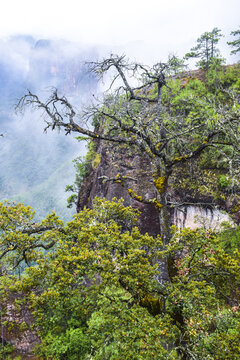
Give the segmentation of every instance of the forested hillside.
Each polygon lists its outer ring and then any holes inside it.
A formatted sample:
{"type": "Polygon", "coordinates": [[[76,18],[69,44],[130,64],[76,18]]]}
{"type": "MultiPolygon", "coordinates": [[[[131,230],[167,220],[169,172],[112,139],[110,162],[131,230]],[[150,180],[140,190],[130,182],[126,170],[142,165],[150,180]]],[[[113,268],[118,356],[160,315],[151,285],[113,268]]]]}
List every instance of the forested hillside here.
{"type": "MultiPolygon", "coordinates": [[[[215,28],[210,32],[204,33],[183,60],[171,55],[167,61],[148,66],[128,60],[126,56],[113,55],[102,60],[89,62],[88,68],[93,77],[102,80],[110,73],[112,77],[111,86],[101,99],[96,99],[78,114],[70,100],[55,89],[50,94],[47,101],[39,94],[28,90],[18,103],[18,110],[30,109],[45,114],[46,130],[63,130],[67,136],[78,136],[78,141],[88,142],[88,153],[85,158],[76,159],[76,182],[67,189],[73,193],[68,203],[78,205],[78,212],[67,225],[53,212],[40,221],[35,221],[33,209],[20,204],[5,202],[0,204],[1,315],[2,337],[2,355],[14,358],[14,343],[19,355],[22,343],[26,354],[33,351],[37,359],[75,359],[118,360],[122,359],[237,360],[240,356],[240,230],[239,225],[240,175],[239,171],[240,155],[239,143],[240,137],[240,64],[225,65],[217,46],[222,31],[215,28]],[[213,227],[207,218],[200,218],[195,228],[178,228],[173,220],[177,212],[186,216],[190,207],[208,209],[210,214],[217,210],[227,212],[229,221],[213,227]],[[199,58],[197,70],[188,70],[185,65],[187,58],[199,58]],[[31,333],[31,342],[26,340],[31,333]]],[[[230,43],[234,51],[238,51],[239,39],[230,43]]],[[[234,31],[233,36],[239,36],[239,31],[234,31]]]]}

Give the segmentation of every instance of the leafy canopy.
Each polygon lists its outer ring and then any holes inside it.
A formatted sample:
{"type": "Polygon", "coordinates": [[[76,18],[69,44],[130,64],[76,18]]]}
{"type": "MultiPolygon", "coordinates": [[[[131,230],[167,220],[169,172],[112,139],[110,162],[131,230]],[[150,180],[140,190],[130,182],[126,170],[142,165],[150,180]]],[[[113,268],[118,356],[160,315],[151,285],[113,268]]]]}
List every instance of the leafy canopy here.
{"type": "Polygon", "coordinates": [[[55,216],[45,219],[41,224],[32,224],[32,210],[21,205],[1,204],[1,254],[6,267],[16,263],[16,258],[22,259],[21,252],[26,252],[29,265],[19,280],[10,275],[11,289],[21,294],[22,301],[26,302],[30,307],[35,319],[34,326],[42,340],[36,352],[44,359],[123,359],[200,359],[237,359],[240,353],[239,342],[240,321],[239,317],[240,253],[234,246],[235,236],[231,247],[229,247],[229,232],[234,233],[234,229],[225,228],[223,233],[218,234],[206,229],[173,231],[171,240],[167,247],[162,247],[161,238],[152,238],[148,234],[142,235],[134,225],[138,214],[130,207],[124,207],[121,200],[111,202],[97,198],[92,209],[85,209],[75,216],[66,226],[55,216]],[[155,279],[159,267],[155,260],[160,257],[168,259],[168,264],[171,281],[163,288],[155,279]],[[12,248],[3,256],[6,246],[9,250],[13,243],[19,245],[17,249],[12,248]],[[53,239],[51,250],[43,252],[44,246],[48,246],[53,239]],[[23,238],[27,231],[27,237],[23,238]]]}

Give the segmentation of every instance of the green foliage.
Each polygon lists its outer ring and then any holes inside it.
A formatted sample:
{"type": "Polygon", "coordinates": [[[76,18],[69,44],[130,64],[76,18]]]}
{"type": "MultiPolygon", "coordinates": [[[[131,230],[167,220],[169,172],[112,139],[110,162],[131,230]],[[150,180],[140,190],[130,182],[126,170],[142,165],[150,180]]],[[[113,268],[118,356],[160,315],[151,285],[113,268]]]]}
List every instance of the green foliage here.
{"type": "Polygon", "coordinates": [[[74,184],[70,185],[67,185],[65,189],[66,192],[71,192],[75,193],[73,194],[69,197],[68,196],[67,203],[68,203],[67,207],[70,208],[75,205],[76,205],[77,195],[77,194],[84,179],[91,170],[92,169],[96,168],[99,164],[101,159],[100,155],[95,151],[96,149],[96,143],[92,140],[90,140],[80,136],[76,138],[78,141],[87,140],[89,141],[88,146],[88,151],[85,157],[80,156],[73,160],[74,166],[76,171],[74,184]]]}
{"type": "Polygon", "coordinates": [[[26,207],[22,204],[19,204],[4,202],[0,204],[0,232],[1,236],[0,249],[0,258],[8,266],[8,271],[16,269],[23,262],[29,265],[43,255],[41,250],[40,252],[36,251],[38,249],[46,250],[52,247],[61,237],[61,230],[63,226],[63,221],[59,220],[59,219],[54,212],[38,223],[33,223],[34,213],[30,206],[26,207]]]}
{"type": "Polygon", "coordinates": [[[66,332],[58,335],[54,334],[54,335],[50,332],[46,335],[42,342],[40,347],[36,350],[38,354],[45,359],[49,359],[64,360],[64,359],[75,360],[86,359],[86,355],[90,350],[90,340],[88,336],[84,334],[82,328],[73,328],[69,327],[66,332]]]}
{"type": "Polygon", "coordinates": [[[197,39],[197,45],[191,49],[191,52],[186,54],[185,57],[188,58],[200,58],[199,63],[198,61],[197,65],[204,69],[208,71],[208,70],[214,59],[218,56],[219,52],[219,51],[216,46],[220,39],[223,35],[221,34],[221,30],[217,28],[215,28],[210,32],[205,32],[205,33],[201,35],[201,37],[197,39]]]}
{"type": "Polygon", "coordinates": [[[98,302],[99,310],[93,314],[88,323],[90,335],[92,339],[92,343],[96,350],[94,359],[120,359],[124,358],[131,359],[151,359],[155,358],[162,359],[173,359],[170,353],[170,347],[166,345],[166,340],[171,341],[174,337],[174,329],[171,329],[170,319],[165,318],[164,321],[160,316],[156,317],[151,316],[146,309],[142,308],[135,303],[127,307],[127,303],[130,299],[123,290],[109,288],[106,296],[100,296],[98,302]]]}
{"type": "Polygon", "coordinates": [[[123,229],[131,230],[137,221],[140,214],[140,211],[129,206],[124,206],[122,199],[118,200],[117,198],[113,198],[112,201],[106,201],[100,198],[95,198],[93,202],[93,208],[98,209],[96,217],[97,217],[98,221],[102,223],[115,222],[123,229]]]}
{"type": "MultiPolygon", "coordinates": [[[[77,198],[77,194],[72,194],[72,196],[71,194],[69,198],[68,196],[67,203],[67,207],[70,208],[74,205],[76,204],[77,198]]],[[[65,191],[72,191],[73,188],[72,186],[67,185],[65,191]]]]}
{"type": "MultiPolygon", "coordinates": [[[[55,236],[59,237],[54,250],[46,253],[39,252],[37,247],[39,238],[31,237],[31,242],[35,241],[36,247],[29,247],[29,236],[24,239],[16,224],[15,231],[13,231],[15,222],[11,222],[12,228],[17,244],[21,244],[25,241],[26,249],[17,248],[19,254],[21,249],[29,259],[36,261],[37,265],[30,266],[16,285],[18,290],[24,291],[27,300],[34,309],[35,323],[36,327],[41,330],[40,334],[43,341],[40,350],[45,358],[54,355],[56,359],[77,359],[88,345],[72,345],[78,335],[82,333],[83,342],[89,338],[92,339],[91,346],[91,352],[99,358],[97,354],[99,350],[97,345],[99,333],[89,332],[88,328],[93,328],[93,319],[99,311],[104,311],[104,303],[114,301],[116,309],[112,313],[119,314],[119,304],[124,308],[128,317],[137,317],[134,311],[142,311],[138,304],[140,300],[147,293],[155,293],[157,284],[154,278],[156,267],[154,260],[158,253],[158,249],[161,244],[160,240],[155,240],[147,235],[140,235],[138,228],[131,228],[136,220],[137,212],[129,207],[125,208],[120,201],[110,202],[98,199],[92,210],[85,210],[76,216],[64,229],[64,235],[60,236],[59,230],[45,230],[40,235],[42,242],[48,237],[55,242],[55,236]],[[123,229],[127,227],[133,229],[129,232],[123,229]],[[39,288],[37,292],[32,291],[33,288],[39,288]],[[113,219],[117,219],[118,225],[113,219]],[[139,310],[135,310],[134,304],[139,310]]],[[[146,353],[148,349],[147,341],[153,347],[155,342],[154,337],[147,340],[149,335],[142,329],[139,335],[135,334],[132,339],[141,338],[143,348],[146,353]]],[[[103,328],[103,343],[109,342],[109,356],[114,356],[115,338],[108,340],[108,332],[103,328]]],[[[129,338],[129,344],[119,350],[120,356],[130,350],[132,343],[129,338]]],[[[51,224],[47,218],[41,225],[52,225],[58,224],[58,219],[52,219],[51,224]]],[[[116,318],[116,327],[121,329],[122,318],[116,318]]],[[[16,259],[14,250],[8,258],[11,265],[11,259],[16,259]]],[[[2,240],[4,247],[6,242],[6,236],[2,240]]],[[[31,210],[22,208],[23,213],[31,210]]],[[[165,353],[160,343],[159,348],[165,353]]],[[[5,226],[4,233],[9,230],[5,226]]],[[[18,220],[18,214],[13,214],[18,220]]],[[[10,240],[8,231],[8,245],[10,240]]],[[[105,327],[110,326],[106,322],[105,327]]],[[[158,330],[155,335],[159,334],[158,330]]]]}
{"type": "Polygon", "coordinates": [[[230,184],[230,180],[228,176],[224,175],[220,175],[219,178],[219,184],[220,188],[227,188],[230,184]]]}
{"type": "Polygon", "coordinates": [[[231,255],[234,253],[235,249],[239,249],[237,250],[240,251],[240,240],[239,242],[240,236],[240,227],[239,225],[234,228],[233,228],[227,223],[225,224],[223,224],[221,233],[219,234],[218,235],[218,241],[220,241],[221,245],[225,252],[231,255]]]}
{"type": "Polygon", "coordinates": [[[1,359],[10,360],[12,359],[11,354],[13,350],[13,347],[12,346],[8,344],[4,346],[3,347],[1,343],[0,346],[0,357],[1,359]]]}
{"type": "MultiPolygon", "coordinates": [[[[239,341],[239,314],[238,310],[240,277],[239,278],[240,255],[236,248],[231,255],[224,251],[218,239],[219,235],[209,230],[203,229],[195,230],[185,229],[181,232],[175,232],[168,250],[180,254],[175,260],[175,266],[176,274],[172,279],[169,303],[172,314],[181,327],[184,333],[184,340],[188,344],[183,352],[188,353],[189,358],[230,359],[236,359],[240,356],[239,341]]],[[[180,343],[180,349],[183,349],[180,343]]],[[[226,235],[221,235],[225,238],[226,235]]]]}
{"type": "MultiPolygon", "coordinates": [[[[191,123],[193,130],[190,137],[188,135],[172,139],[168,144],[168,151],[165,157],[180,159],[183,152],[192,153],[189,151],[196,149],[201,143],[206,145],[210,142],[207,133],[218,126],[224,119],[220,119],[216,110],[218,106],[225,106],[232,110],[238,102],[239,92],[240,65],[224,66],[216,64],[215,68],[210,66],[207,79],[202,71],[191,72],[191,76],[184,76],[177,79],[169,79],[167,83],[167,87],[162,89],[162,99],[163,105],[171,115],[178,118],[178,122],[171,121],[170,117],[166,116],[165,125],[171,130],[173,134],[179,132],[179,125],[185,127],[191,123]],[[234,92],[235,104],[231,96],[234,92]]],[[[181,164],[173,170],[170,180],[170,186],[174,188],[178,193],[187,193],[192,197],[203,198],[210,197],[218,204],[223,204],[230,192],[232,196],[228,198],[230,207],[233,208],[238,201],[239,188],[238,155],[235,151],[236,147],[232,147],[235,137],[238,137],[238,131],[236,128],[233,134],[230,129],[226,136],[222,134],[211,144],[209,144],[197,159],[181,164]]]]}
{"type": "Polygon", "coordinates": [[[185,62],[185,60],[180,58],[175,55],[171,55],[170,54],[168,63],[169,65],[168,74],[169,76],[173,76],[178,74],[186,67],[185,62]]]}
{"type": "MultiPolygon", "coordinates": [[[[122,200],[95,199],[92,209],[84,209],[65,225],[53,212],[40,222],[34,223],[32,210],[20,204],[0,203],[0,260],[10,273],[22,264],[26,267],[18,280],[12,278],[7,284],[8,288],[21,294],[22,300],[31,310],[34,317],[34,326],[42,342],[36,351],[44,359],[115,359],[180,359],[237,359],[239,355],[239,296],[240,280],[239,227],[233,228],[228,224],[218,233],[206,229],[184,230],[173,229],[172,236],[163,244],[159,235],[155,238],[141,233],[135,226],[139,213],[130,207],[125,207],[122,200]],[[164,283],[157,282],[163,264],[168,264],[168,273],[172,281],[164,283]]],[[[213,203],[226,201],[229,194],[228,205],[232,213],[240,211],[236,204],[239,197],[239,121],[240,65],[223,67],[216,46],[221,35],[219,29],[213,29],[212,33],[206,33],[200,38],[192,56],[200,57],[201,65],[207,70],[208,74],[201,70],[188,74],[166,79],[166,85],[159,90],[160,83],[149,81],[149,72],[144,70],[142,82],[149,84],[144,90],[149,102],[158,96],[157,105],[146,106],[145,101],[136,101],[137,95],[142,95],[143,87],[137,87],[131,95],[108,96],[93,121],[103,136],[125,139],[118,146],[118,151],[135,151],[137,147],[150,157],[155,188],[160,198],[164,198],[169,184],[174,191],[192,196],[209,197],[213,203]]],[[[74,160],[77,173],[75,184],[67,186],[66,190],[73,193],[69,200],[69,207],[76,201],[76,194],[86,175],[99,166],[101,159],[96,150],[98,140],[91,140],[86,157],[74,160]]],[[[181,60],[174,58],[169,71],[171,75],[182,66],[181,60]]],[[[128,192],[135,200],[143,201],[142,197],[129,188],[128,192]]],[[[1,297],[5,296],[5,284],[1,289],[1,297]]],[[[164,206],[155,199],[156,203],[161,210],[164,206]]],[[[115,178],[116,182],[120,181],[119,173],[115,178]]],[[[162,227],[170,226],[167,220],[162,227]]],[[[78,141],[87,139],[79,136],[78,141]]]]}
{"type": "Polygon", "coordinates": [[[13,240],[22,248],[12,249],[7,257],[8,262],[22,251],[27,254],[28,259],[34,260],[19,280],[9,279],[2,287],[2,297],[6,287],[22,293],[23,300],[30,306],[35,320],[34,325],[42,341],[36,351],[42,359],[83,359],[177,359],[236,359],[240,356],[239,339],[240,320],[239,316],[240,254],[236,246],[239,242],[239,228],[226,227],[219,233],[204,229],[191,230],[187,229],[180,231],[173,229],[172,238],[167,247],[162,247],[161,239],[140,234],[138,229],[134,226],[138,213],[130,207],[124,207],[121,200],[110,202],[103,199],[95,199],[93,210],[85,209],[78,214],[65,226],[53,215],[37,225],[35,230],[45,227],[40,233],[23,238],[23,229],[32,229],[32,210],[19,205],[2,204],[1,256],[6,246],[6,239],[13,240]],[[158,259],[169,258],[169,271],[172,281],[161,286],[155,279],[158,267],[158,259]],[[50,251],[40,252],[42,242],[48,243],[52,239],[54,244],[50,251]],[[30,242],[37,247],[29,246],[30,242]]]}
{"type": "Polygon", "coordinates": [[[233,31],[232,30],[231,35],[234,35],[232,36],[237,37],[237,39],[232,41],[228,42],[228,46],[229,45],[234,48],[231,52],[231,54],[237,54],[240,50],[240,29],[237,30],[233,31]]]}

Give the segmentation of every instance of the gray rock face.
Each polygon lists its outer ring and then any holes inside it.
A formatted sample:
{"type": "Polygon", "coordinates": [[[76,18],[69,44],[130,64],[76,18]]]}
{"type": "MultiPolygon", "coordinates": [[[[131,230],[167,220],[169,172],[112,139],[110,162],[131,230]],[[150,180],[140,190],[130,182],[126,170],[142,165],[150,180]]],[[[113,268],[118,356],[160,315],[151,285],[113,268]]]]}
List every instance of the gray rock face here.
{"type": "Polygon", "coordinates": [[[173,224],[181,229],[185,227],[190,227],[188,228],[195,229],[204,226],[204,227],[218,230],[220,227],[222,222],[228,222],[233,224],[233,222],[229,215],[218,209],[211,209],[192,205],[190,206],[181,207],[174,209],[173,224]]]}
{"type": "Polygon", "coordinates": [[[139,195],[144,195],[149,197],[154,197],[154,188],[153,183],[149,175],[150,169],[150,165],[148,159],[138,154],[134,156],[130,153],[126,151],[126,147],[119,146],[116,152],[116,147],[102,142],[97,142],[97,151],[101,156],[101,161],[97,168],[92,170],[85,179],[79,192],[77,206],[77,210],[78,212],[86,206],[91,208],[94,197],[104,197],[108,200],[115,198],[124,198],[124,205],[129,206],[129,205],[142,211],[137,225],[143,234],[147,232],[154,237],[159,233],[159,217],[154,205],[150,204],[144,204],[134,200],[128,195],[128,190],[119,183],[109,181],[103,182],[101,177],[114,178],[119,172],[122,176],[126,176],[137,180],[129,180],[128,185],[131,188],[139,195]]]}
{"type": "MultiPolygon", "coordinates": [[[[110,178],[115,178],[117,174],[135,179],[128,182],[128,187],[134,190],[137,195],[151,198],[155,197],[155,189],[153,183],[151,171],[151,165],[149,159],[141,154],[131,154],[131,150],[126,149],[126,146],[116,146],[99,140],[96,144],[96,152],[101,155],[101,160],[99,164],[95,169],[93,168],[84,181],[78,195],[77,210],[78,212],[86,206],[91,208],[94,197],[104,197],[108,200],[115,198],[123,198],[126,206],[130,205],[141,210],[141,215],[137,225],[142,233],[148,233],[153,236],[159,235],[159,218],[158,213],[154,205],[141,203],[132,199],[129,195],[127,189],[119,183],[108,181],[102,181],[103,177],[110,178]]],[[[198,197],[190,200],[197,205],[191,205],[172,208],[170,216],[172,225],[178,226],[179,228],[188,227],[194,229],[198,227],[204,226],[217,229],[220,227],[221,222],[226,221],[233,223],[229,215],[218,209],[211,209],[203,204],[209,202],[210,198],[205,199],[198,197]],[[201,207],[196,204],[203,203],[201,207]]],[[[167,196],[173,203],[181,203],[188,199],[188,194],[179,194],[171,188],[167,196]]]]}
{"type": "Polygon", "coordinates": [[[13,346],[15,350],[14,353],[15,356],[21,356],[21,359],[26,359],[30,358],[34,360],[33,351],[34,347],[40,342],[40,340],[36,333],[31,327],[34,321],[32,314],[27,305],[21,305],[21,309],[20,312],[17,310],[14,303],[15,299],[21,296],[17,294],[13,295],[12,293],[7,304],[2,304],[3,308],[5,312],[3,319],[7,324],[2,328],[3,340],[13,346]],[[26,328],[22,329],[21,326],[24,322],[26,328]]]}

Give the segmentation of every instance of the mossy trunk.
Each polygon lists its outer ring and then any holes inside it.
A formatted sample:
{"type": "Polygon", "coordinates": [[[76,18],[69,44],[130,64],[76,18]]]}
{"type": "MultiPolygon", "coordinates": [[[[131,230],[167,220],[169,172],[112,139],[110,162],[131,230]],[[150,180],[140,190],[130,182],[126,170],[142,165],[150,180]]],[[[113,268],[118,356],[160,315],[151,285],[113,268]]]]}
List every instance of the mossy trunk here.
{"type": "Polygon", "coordinates": [[[163,164],[156,162],[155,166],[156,172],[154,175],[154,183],[156,190],[156,200],[155,206],[158,211],[159,215],[160,232],[164,246],[168,244],[170,240],[170,228],[171,224],[170,219],[170,211],[169,207],[167,203],[167,193],[169,185],[169,178],[171,174],[170,172],[166,170],[163,164]]]}
{"type": "MultiPolygon", "coordinates": [[[[159,232],[161,236],[163,244],[163,251],[170,240],[171,236],[170,229],[171,225],[170,218],[170,213],[169,208],[167,203],[167,199],[168,181],[170,174],[166,173],[166,171],[162,171],[159,169],[157,173],[157,177],[155,177],[154,184],[156,188],[157,192],[157,200],[156,207],[158,211],[159,215],[159,228],[160,226],[159,232]]],[[[163,286],[166,282],[170,282],[170,278],[168,268],[168,258],[159,259],[159,275],[156,276],[157,281],[163,286]]]]}

